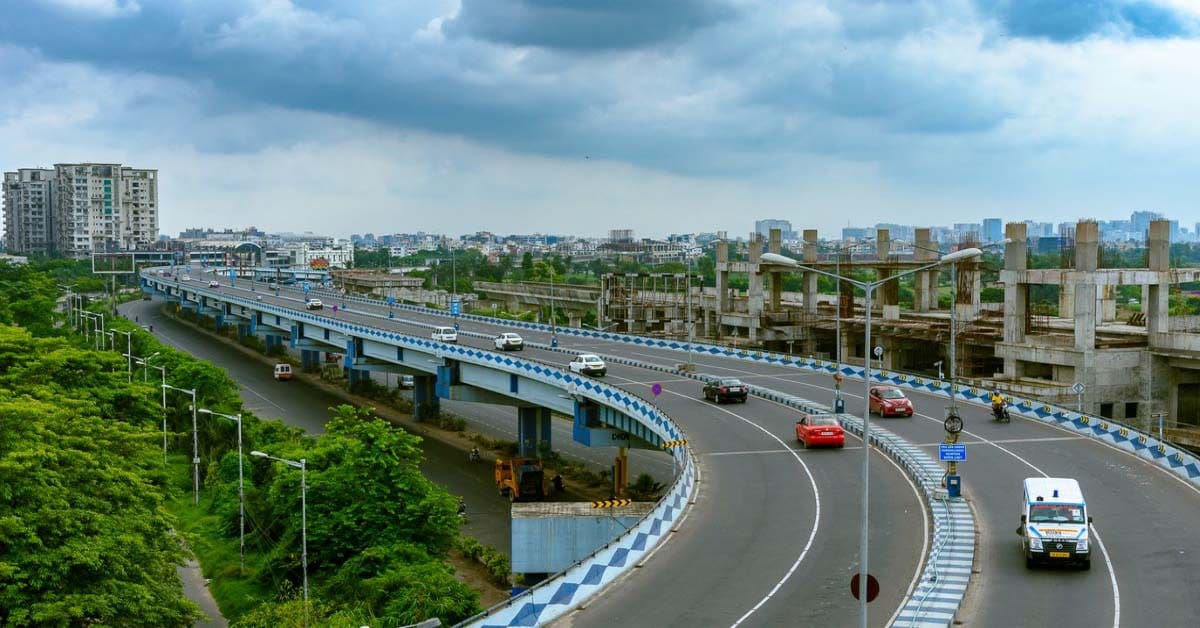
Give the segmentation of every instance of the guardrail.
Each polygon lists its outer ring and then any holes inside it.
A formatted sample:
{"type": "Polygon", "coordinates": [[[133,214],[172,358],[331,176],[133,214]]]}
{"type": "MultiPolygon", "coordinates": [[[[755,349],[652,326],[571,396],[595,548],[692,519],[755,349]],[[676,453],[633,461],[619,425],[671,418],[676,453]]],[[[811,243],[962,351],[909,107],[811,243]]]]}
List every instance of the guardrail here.
{"type": "MultiPolygon", "coordinates": [[[[692,501],[699,473],[691,448],[683,446],[671,450],[670,454],[680,469],[667,492],[638,523],[592,554],[517,596],[490,608],[460,625],[488,627],[529,626],[547,623],[577,607],[620,575],[645,559],[654,548],[671,533],[692,501]]],[[[362,325],[192,286],[186,287],[193,292],[235,304],[301,321],[312,321],[346,333],[438,353],[462,361],[513,373],[561,388],[577,398],[585,398],[617,409],[643,423],[665,441],[687,440],[678,425],[649,401],[622,389],[568,372],[548,363],[455,344],[447,344],[362,325]]],[[[159,276],[149,276],[153,280],[178,286],[178,282],[159,276]]]]}

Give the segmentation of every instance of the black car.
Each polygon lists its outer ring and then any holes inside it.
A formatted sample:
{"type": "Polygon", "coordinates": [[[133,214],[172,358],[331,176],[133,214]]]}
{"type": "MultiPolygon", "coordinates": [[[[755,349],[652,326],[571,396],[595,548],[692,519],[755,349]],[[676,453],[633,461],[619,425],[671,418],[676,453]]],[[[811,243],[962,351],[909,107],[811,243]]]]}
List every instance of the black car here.
{"type": "Polygon", "coordinates": [[[708,381],[703,388],[703,395],[706,400],[712,400],[718,403],[734,400],[739,401],[744,403],[747,399],[749,388],[739,380],[735,378],[722,378],[708,381]]]}

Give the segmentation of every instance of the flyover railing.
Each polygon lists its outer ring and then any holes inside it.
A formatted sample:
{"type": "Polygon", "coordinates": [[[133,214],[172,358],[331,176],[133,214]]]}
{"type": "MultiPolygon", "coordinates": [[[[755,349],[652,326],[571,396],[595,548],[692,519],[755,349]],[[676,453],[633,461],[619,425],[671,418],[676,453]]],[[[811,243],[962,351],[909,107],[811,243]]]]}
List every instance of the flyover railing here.
{"type": "MultiPolygon", "coordinates": [[[[494,627],[542,625],[576,608],[619,576],[647,558],[651,551],[672,533],[691,503],[699,472],[691,450],[687,445],[670,450],[679,471],[663,497],[658,500],[653,509],[622,534],[580,561],[538,584],[466,621],[464,625],[494,627]]],[[[298,321],[315,323],[347,334],[434,353],[461,361],[512,373],[560,388],[576,399],[585,399],[614,408],[642,423],[665,441],[685,441],[686,437],[677,424],[649,401],[620,388],[570,373],[550,364],[460,345],[437,342],[387,330],[231,295],[192,285],[183,285],[166,277],[143,274],[148,280],[171,284],[210,298],[298,321]]]]}

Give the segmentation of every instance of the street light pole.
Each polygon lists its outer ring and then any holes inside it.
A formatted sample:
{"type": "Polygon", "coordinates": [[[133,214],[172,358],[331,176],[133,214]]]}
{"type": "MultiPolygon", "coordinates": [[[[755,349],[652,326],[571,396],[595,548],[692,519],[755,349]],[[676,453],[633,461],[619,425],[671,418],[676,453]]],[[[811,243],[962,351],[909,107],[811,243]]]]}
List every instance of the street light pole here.
{"type": "Polygon", "coordinates": [[[976,248],[968,248],[946,255],[935,262],[891,276],[871,282],[865,282],[843,277],[830,272],[802,265],[789,258],[778,256],[778,263],[800,270],[808,271],[838,279],[842,279],[863,290],[865,294],[864,398],[863,425],[862,491],[861,516],[859,581],[860,623],[861,628],[868,628],[867,590],[869,557],[869,465],[871,445],[870,434],[870,412],[869,391],[871,384],[871,327],[872,291],[890,281],[936,267],[941,265],[979,256],[982,252],[976,248]]]}
{"type": "Polygon", "coordinates": [[[686,300],[688,335],[688,348],[687,352],[688,360],[688,372],[694,371],[693,356],[694,332],[694,324],[691,297],[692,292],[691,287],[691,282],[693,271],[693,258],[689,253],[688,258],[688,271],[686,280],[687,290],[686,300]]]}
{"type": "Polygon", "coordinates": [[[301,470],[302,478],[301,490],[302,510],[302,558],[304,599],[306,607],[306,614],[309,598],[307,564],[306,499],[306,459],[302,458],[298,461],[275,457],[260,451],[251,451],[251,456],[265,458],[283,463],[301,470]]]}
{"type": "MultiPolygon", "coordinates": [[[[189,394],[191,395],[192,401],[191,405],[193,428],[192,433],[193,439],[193,468],[194,490],[194,505],[198,505],[199,497],[199,465],[200,459],[198,453],[197,415],[196,394],[196,390],[179,388],[167,384],[163,384],[163,389],[170,389],[189,394]]],[[[165,431],[165,418],[164,420],[164,433],[165,431]]]]}
{"type": "Polygon", "coordinates": [[[132,333],[134,332],[128,331],[114,330],[114,333],[120,333],[127,336],[127,354],[126,352],[127,360],[127,382],[131,383],[132,364],[131,341],[132,333]]]}
{"type": "Polygon", "coordinates": [[[238,482],[239,505],[240,551],[240,570],[244,575],[245,537],[244,480],[243,469],[242,436],[242,414],[230,415],[199,408],[199,412],[215,416],[236,422],[237,427],[238,459],[239,483],[238,482]]]}

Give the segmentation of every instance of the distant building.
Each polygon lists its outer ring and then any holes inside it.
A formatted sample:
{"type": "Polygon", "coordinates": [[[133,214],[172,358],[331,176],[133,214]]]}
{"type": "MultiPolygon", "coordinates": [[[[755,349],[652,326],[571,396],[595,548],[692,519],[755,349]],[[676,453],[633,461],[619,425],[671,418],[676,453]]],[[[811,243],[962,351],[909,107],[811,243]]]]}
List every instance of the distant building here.
{"type": "Polygon", "coordinates": [[[55,165],[55,209],[54,216],[55,248],[60,254],[77,258],[87,257],[94,251],[117,249],[130,250],[149,247],[158,237],[159,218],[157,170],[134,168],[118,164],[79,163],[55,165]]]}
{"type": "Polygon", "coordinates": [[[982,222],[982,237],[985,242],[997,242],[1003,239],[1003,222],[1001,218],[985,218],[982,222]]]}
{"type": "Polygon", "coordinates": [[[1132,213],[1130,217],[1131,229],[1134,233],[1143,234],[1138,239],[1144,239],[1149,229],[1150,221],[1163,219],[1160,213],[1148,211],[1138,211],[1132,213]]]}
{"type": "Polygon", "coordinates": [[[30,254],[49,254],[53,249],[53,235],[52,225],[54,202],[54,169],[20,169],[15,172],[4,172],[3,200],[6,250],[11,253],[30,254]]]}
{"type": "Polygon", "coordinates": [[[873,228],[857,228],[847,227],[842,229],[842,240],[860,240],[875,236],[873,228]]]}
{"type": "Polygon", "coordinates": [[[779,229],[781,232],[781,239],[786,240],[795,240],[795,233],[792,229],[790,221],[778,219],[764,219],[755,221],[755,232],[759,234],[765,238],[769,237],[770,229],[779,229]]]}
{"type": "Polygon", "coordinates": [[[608,231],[608,242],[614,244],[630,244],[634,242],[634,230],[630,229],[613,229],[608,231]]]}

